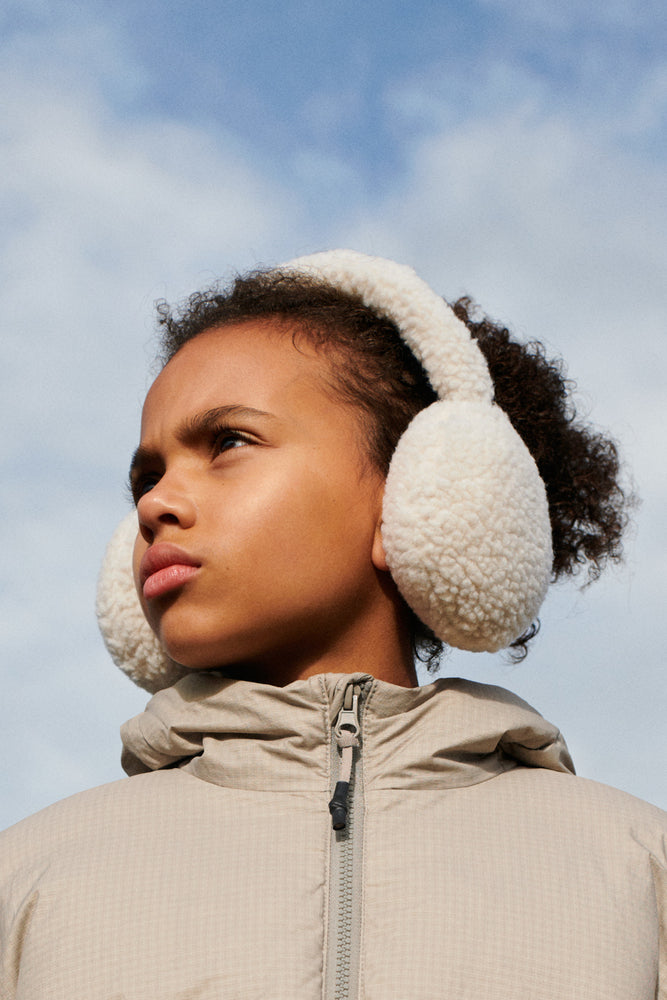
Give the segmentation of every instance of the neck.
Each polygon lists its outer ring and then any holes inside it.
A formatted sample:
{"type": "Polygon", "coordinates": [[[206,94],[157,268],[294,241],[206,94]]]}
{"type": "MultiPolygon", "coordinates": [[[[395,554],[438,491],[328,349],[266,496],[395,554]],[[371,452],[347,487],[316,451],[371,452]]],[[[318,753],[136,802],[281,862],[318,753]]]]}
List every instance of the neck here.
{"type": "Polygon", "coordinates": [[[412,650],[412,643],[403,608],[397,608],[395,614],[381,617],[376,623],[366,622],[363,629],[348,631],[334,639],[324,634],[318,646],[306,649],[293,645],[278,650],[272,649],[270,657],[221,666],[222,672],[229,677],[282,687],[295,681],[320,674],[338,674],[367,673],[379,680],[410,689],[418,685],[412,650]]]}
{"type": "Polygon", "coordinates": [[[365,673],[394,685],[409,688],[417,686],[417,678],[413,659],[410,652],[408,655],[387,658],[367,657],[362,654],[340,660],[337,656],[304,661],[288,656],[278,662],[274,661],[270,664],[256,662],[227,665],[221,669],[225,675],[231,678],[270,684],[279,687],[283,687],[295,681],[321,674],[342,674],[365,673]]]}

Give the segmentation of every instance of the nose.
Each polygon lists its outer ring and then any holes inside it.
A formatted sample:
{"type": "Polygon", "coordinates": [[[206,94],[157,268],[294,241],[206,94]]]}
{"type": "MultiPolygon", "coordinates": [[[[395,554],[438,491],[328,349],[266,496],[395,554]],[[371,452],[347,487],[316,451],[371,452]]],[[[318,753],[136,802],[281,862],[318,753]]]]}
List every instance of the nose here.
{"type": "Polygon", "coordinates": [[[175,526],[185,529],[192,527],[196,519],[197,508],[193,500],[183,486],[163,476],[155,486],[140,497],[137,503],[137,511],[140,533],[150,545],[166,526],[175,526]]]}

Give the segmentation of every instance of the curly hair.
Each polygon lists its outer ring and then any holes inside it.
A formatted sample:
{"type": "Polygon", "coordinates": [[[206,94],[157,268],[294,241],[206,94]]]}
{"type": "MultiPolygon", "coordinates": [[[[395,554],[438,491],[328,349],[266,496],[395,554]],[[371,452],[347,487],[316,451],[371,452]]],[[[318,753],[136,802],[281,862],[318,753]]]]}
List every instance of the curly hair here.
{"type": "MultiPolygon", "coordinates": [[[[237,277],[228,291],[219,286],[192,295],[181,309],[174,310],[164,301],[157,303],[158,321],[162,328],[162,364],[166,364],[185,343],[210,328],[270,317],[286,325],[294,339],[301,334],[325,352],[331,361],[332,387],[339,397],[359,407],[364,416],[365,444],[370,461],[385,475],[400,436],[415,415],[437,398],[421,365],[404,342],[395,324],[364,305],[361,299],[341,291],[312,276],[276,269],[237,277]]],[[[520,343],[513,340],[507,328],[479,314],[471,298],[462,297],[451,306],[477,342],[486,359],[495,389],[495,403],[504,410],[531,453],[546,487],[552,529],[554,582],[587,568],[589,582],[597,578],[607,562],[621,559],[621,540],[631,500],[620,483],[620,464],[616,443],[578,419],[572,397],[574,384],[567,379],[562,360],[548,358],[541,342],[520,343]]],[[[409,610],[414,655],[431,668],[436,667],[444,644],[409,610]]],[[[522,659],[540,625],[536,622],[509,646],[512,659],[522,659]]]]}

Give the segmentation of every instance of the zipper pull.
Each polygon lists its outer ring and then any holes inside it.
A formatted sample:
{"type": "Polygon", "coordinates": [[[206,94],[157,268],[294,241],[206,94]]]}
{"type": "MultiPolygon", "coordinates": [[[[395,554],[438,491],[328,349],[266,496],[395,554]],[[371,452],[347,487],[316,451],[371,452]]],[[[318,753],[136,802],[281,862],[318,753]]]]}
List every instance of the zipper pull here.
{"type": "Polygon", "coordinates": [[[361,730],[358,711],[360,686],[352,683],[346,688],[343,705],[340,710],[333,730],[336,742],[341,751],[340,777],[336,784],[333,796],[329,803],[329,810],[332,817],[333,830],[342,830],[346,828],[348,809],[347,803],[353,760],[353,749],[360,747],[360,734],[361,730]]]}

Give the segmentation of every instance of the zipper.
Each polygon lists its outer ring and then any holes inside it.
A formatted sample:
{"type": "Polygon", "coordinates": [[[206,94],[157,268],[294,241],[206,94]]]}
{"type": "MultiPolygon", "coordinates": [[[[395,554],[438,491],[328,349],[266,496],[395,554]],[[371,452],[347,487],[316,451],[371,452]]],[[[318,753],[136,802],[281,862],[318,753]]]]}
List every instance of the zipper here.
{"type": "Polygon", "coordinates": [[[343,705],[338,715],[333,731],[335,742],[340,751],[338,778],[332,798],[329,803],[329,810],[332,817],[332,826],[334,831],[340,831],[346,828],[349,809],[348,802],[349,790],[352,774],[354,749],[360,746],[359,698],[361,689],[360,685],[352,684],[346,688],[343,705]]]}
{"type": "Polygon", "coordinates": [[[331,741],[332,771],[335,781],[334,791],[329,805],[332,821],[331,863],[327,969],[325,997],[329,1000],[352,1000],[356,999],[359,968],[361,901],[362,888],[363,794],[361,743],[362,701],[368,683],[353,683],[345,689],[343,704],[333,725],[331,741]]]}

